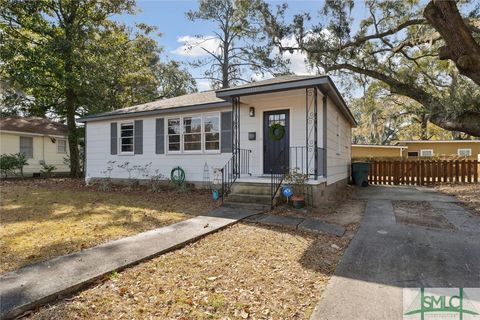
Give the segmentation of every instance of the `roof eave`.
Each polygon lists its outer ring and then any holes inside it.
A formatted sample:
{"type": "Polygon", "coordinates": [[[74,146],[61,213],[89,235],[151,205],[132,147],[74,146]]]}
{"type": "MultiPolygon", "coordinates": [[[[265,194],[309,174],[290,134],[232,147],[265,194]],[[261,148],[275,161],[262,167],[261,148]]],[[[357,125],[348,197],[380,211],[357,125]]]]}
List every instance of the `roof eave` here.
{"type": "Polygon", "coordinates": [[[278,83],[268,84],[244,88],[234,88],[224,89],[216,91],[216,97],[226,99],[235,96],[240,96],[257,94],[288,90],[298,89],[307,87],[326,86],[333,91],[335,102],[340,105],[346,118],[350,121],[352,127],[356,127],[358,124],[335,85],[329,76],[320,76],[310,79],[292,80],[278,83]]]}
{"type": "Polygon", "coordinates": [[[145,111],[140,111],[124,113],[116,114],[101,114],[83,117],[76,120],[79,122],[84,123],[92,121],[97,121],[113,119],[122,118],[126,118],[138,116],[145,116],[161,114],[175,113],[180,112],[201,110],[205,109],[214,108],[219,108],[229,106],[231,106],[231,103],[227,101],[218,102],[201,104],[174,107],[157,109],[145,111]]]}

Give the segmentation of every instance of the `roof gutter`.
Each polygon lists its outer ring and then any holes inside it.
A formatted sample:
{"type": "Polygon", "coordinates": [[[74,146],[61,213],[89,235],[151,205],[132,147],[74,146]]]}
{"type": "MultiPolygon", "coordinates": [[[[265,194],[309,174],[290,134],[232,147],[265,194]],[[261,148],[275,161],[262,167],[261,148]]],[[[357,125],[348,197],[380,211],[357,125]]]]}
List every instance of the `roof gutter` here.
{"type": "Polygon", "coordinates": [[[167,114],[192,111],[203,110],[213,108],[230,107],[231,103],[227,101],[221,102],[193,105],[157,109],[145,111],[140,111],[124,113],[110,114],[101,114],[89,116],[84,117],[77,119],[78,122],[83,123],[94,121],[111,120],[109,119],[126,118],[144,116],[156,115],[167,114]]]}

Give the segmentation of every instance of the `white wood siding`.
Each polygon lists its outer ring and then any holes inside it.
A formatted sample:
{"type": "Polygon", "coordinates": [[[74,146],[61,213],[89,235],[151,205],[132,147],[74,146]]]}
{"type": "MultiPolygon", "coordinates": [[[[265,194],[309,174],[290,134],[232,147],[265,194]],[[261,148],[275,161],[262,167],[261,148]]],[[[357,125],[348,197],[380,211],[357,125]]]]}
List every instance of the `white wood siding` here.
{"type": "Polygon", "coordinates": [[[328,97],[327,102],[327,185],[331,184],[349,177],[351,158],[351,126],[348,121],[334,104],[332,100],[328,97]]]}
{"type": "MultiPolygon", "coordinates": [[[[106,170],[108,161],[116,161],[114,170],[112,170],[111,178],[128,178],[128,173],[123,169],[116,167],[128,161],[131,166],[139,165],[143,166],[151,162],[152,164],[151,171],[158,169],[161,174],[170,177],[170,173],[173,168],[179,166],[185,170],[187,181],[202,182],[205,162],[209,168],[210,179],[213,179],[213,168],[222,168],[231,157],[231,153],[204,153],[160,154],[155,154],[155,119],[173,116],[173,114],[167,115],[163,115],[144,117],[137,117],[88,122],[86,133],[86,150],[87,154],[86,173],[86,178],[102,178],[106,176],[101,172],[106,170]],[[110,123],[115,122],[120,123],[134,120],[143,120],[143,154],[127,155],[118,154],[114,155],[110,155],[110,123]]],[[[217,109],[215,110],[207,110],[196,113],[186,112],[177,114],[179,115],[201,114],[221,110],[217,109]]],[[[167,144],[165,142],[165,152],[167,148],[167,144]]],[[[222,109],[222,111],[227,111],[230,109],[222,109]]]]}

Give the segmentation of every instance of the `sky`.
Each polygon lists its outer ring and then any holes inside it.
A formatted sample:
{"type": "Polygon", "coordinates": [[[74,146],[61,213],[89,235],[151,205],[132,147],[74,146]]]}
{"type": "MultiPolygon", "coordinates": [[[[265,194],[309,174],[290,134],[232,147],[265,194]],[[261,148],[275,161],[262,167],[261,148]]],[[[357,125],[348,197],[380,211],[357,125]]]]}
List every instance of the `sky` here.
{"type": "MultiPolygon", "coordinates": [[[[212,35],[212,30],[216,29],[214,23],[199,21],[191,21],[186,18],[185,12],[198,9],[198,5],[197,1],[191,0],[179,0],[175,1],[157,0],[137,0],[137,11],[135,15],[124,15],[116,16],[115,20],[120,21],[129,26],[134,27],[136,23],[143,23],[158,27],[158,32],[162,33],[161,37],[155,37],[160,46],[164,48],[163,60],[175,60],[187,63],[195,59],[202,58],[202,50],[198,48],[191,50],[185,48],[186,41],[191,41],[195,35],[212,35]]],[[[307,1],[295,0],[289,0],[286,14],[287,22],[295,14],[301,12],[309,12],[318,22],[318,10],[323,6],[323,2],[311,0],[307,1]]],[[[297,74],[314,74],[313,70],[310,70],[304,61],[305,57],[302,53],[287,54],[285,56],[291,60],[289,67],[291,71],[297,74]]],[[[354,7],[352,14],[355,20],[359,20],[366,15],[365,7],[360,4],[354,7]]],[[[210,84],[208,80],[201,79],[197,79],[198,90],[202,91],[210,89],[210,84]]],[[[195,78],[201,78],[203,70],[185,66],[195,78]]],[[[269,1],[274,6],[285,1],[269,1]]],[[[215,43],[206,43],[207,46],[215,47],[215,43]]]]}

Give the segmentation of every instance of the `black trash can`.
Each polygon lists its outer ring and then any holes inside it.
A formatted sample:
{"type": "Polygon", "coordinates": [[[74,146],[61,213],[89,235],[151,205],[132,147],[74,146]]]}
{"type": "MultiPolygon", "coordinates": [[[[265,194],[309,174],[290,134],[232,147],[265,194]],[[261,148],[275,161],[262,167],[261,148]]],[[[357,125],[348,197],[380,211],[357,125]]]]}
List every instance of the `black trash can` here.
{"type": "Polygon", "coordinates": [[[367,162],[354,162],[356,163],[352,163],[352,173],[353,183],[358,186],[362,186],[364,187],[368,186],[368,181],[369,163],[367,162]]]}

